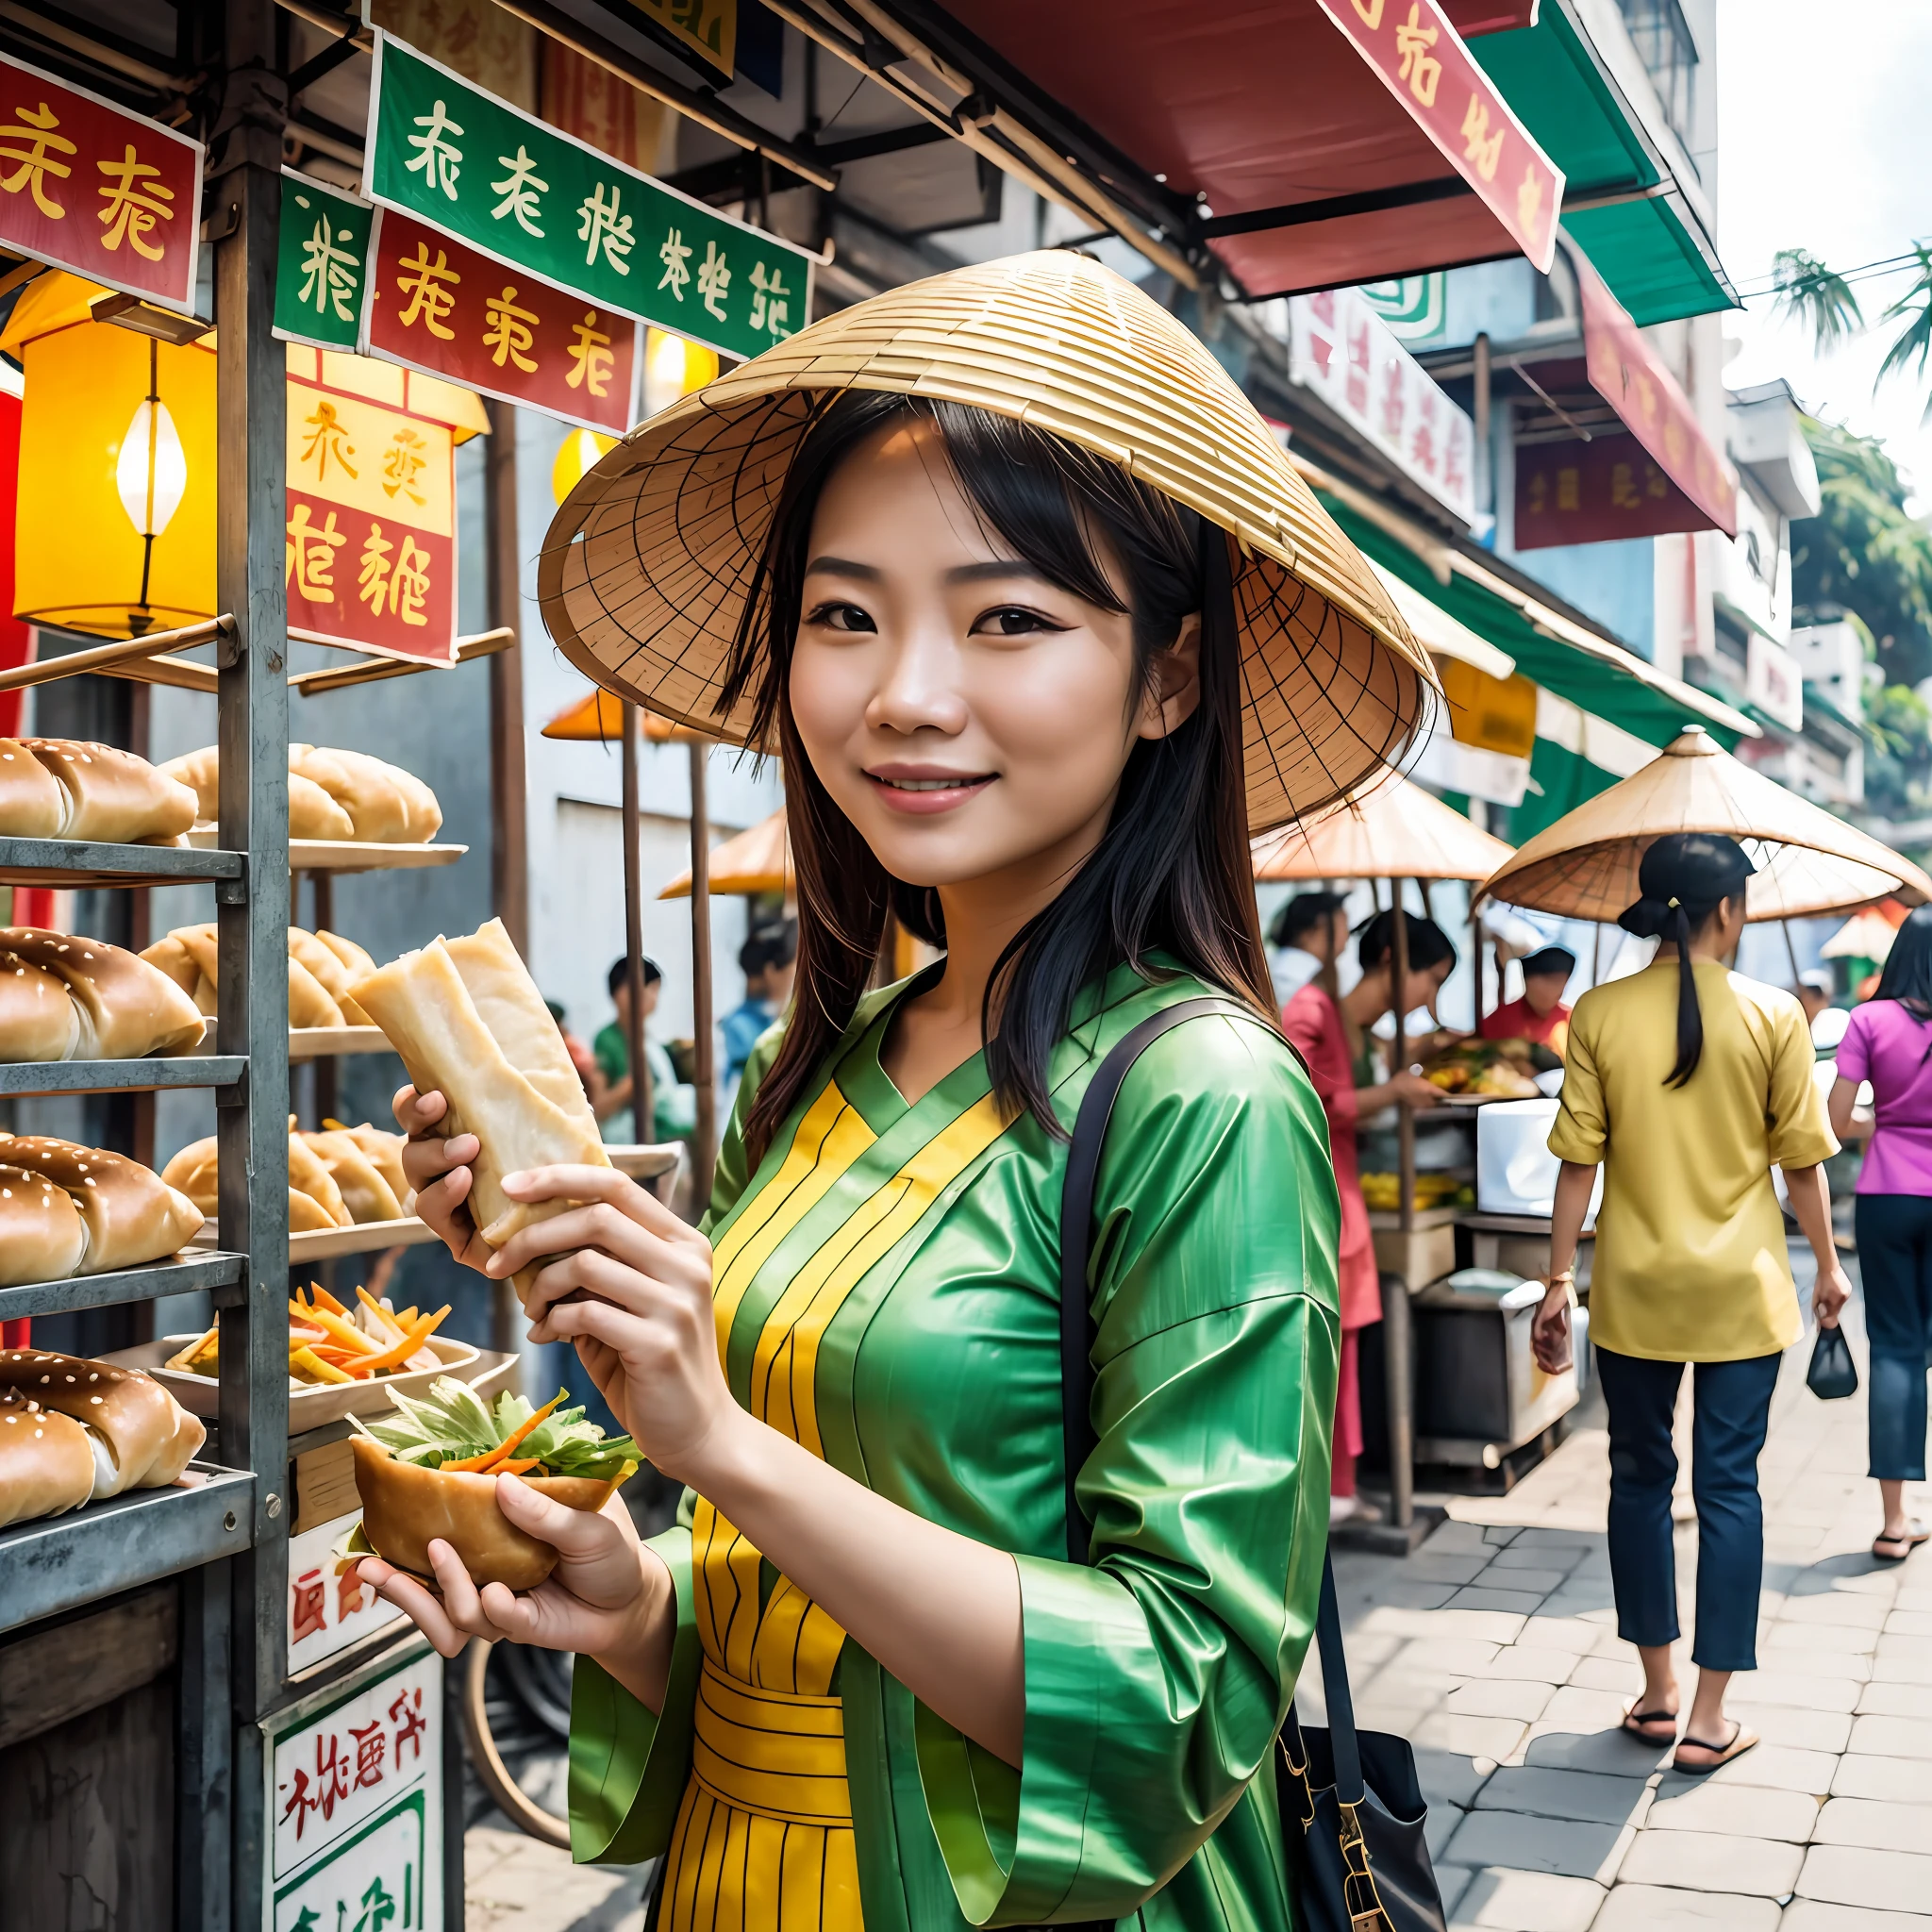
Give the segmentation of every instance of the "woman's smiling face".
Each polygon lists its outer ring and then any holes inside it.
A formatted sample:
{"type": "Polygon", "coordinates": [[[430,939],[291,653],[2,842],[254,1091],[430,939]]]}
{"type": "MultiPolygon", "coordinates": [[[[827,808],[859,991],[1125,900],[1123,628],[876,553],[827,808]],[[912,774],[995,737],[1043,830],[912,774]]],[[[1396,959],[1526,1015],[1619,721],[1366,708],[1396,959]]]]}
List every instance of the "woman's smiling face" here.
{"type": "Polygon", "coordinates": [[[1133,620],[1052,584],[982,525],[957,481],[936,427],[918,419],[892,424],[859,444],[826,482],[813,520],[788,694],[798,732],[816,774],[890,874],[915,886],[941,887],[992,877],[1016,868],[1070,874],[1099,841],[1134,741],[1170,732],[1192,708],[1195,619],[1187,621],[1178,647],[1157,661],[1170,694],[1164,705],[1153,691],[1135,702],[1133,620]]]}

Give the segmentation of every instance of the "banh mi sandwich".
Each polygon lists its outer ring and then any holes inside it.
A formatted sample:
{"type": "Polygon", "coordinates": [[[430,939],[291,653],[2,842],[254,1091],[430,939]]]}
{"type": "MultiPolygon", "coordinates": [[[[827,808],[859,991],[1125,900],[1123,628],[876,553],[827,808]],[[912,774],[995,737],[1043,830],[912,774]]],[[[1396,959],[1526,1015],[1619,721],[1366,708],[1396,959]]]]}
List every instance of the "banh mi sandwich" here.
{"type": "Polygon", "coordinates": [[[164,1487],[176,1481],[206,1441],[206,1428],[148,1374],[90,1359],[27,1349],[0,1351],[0,1524],[55,1514],[133,1489],[164,1487]],[[84,1470],[75,1450],[75,1430],[87,1459],[84,1470]]]}
{"type": "MultiPolygon", "coordinates": [[[[396,1049],[418,1092],[441,1091],[449,1107],[440,1129],[447,1138],[472,1132],[479,1141],[468,1207],[486,1242],[499,1248],[524,1226],[566,1211],[571,1203],[516,1204],[503,1193],[505,1174],[556,1162],[610,1166],[588,1099],[556,1023],[500,921],[492,919],[469,938],[440,939],[353,983],[349,992],[396,1049]]],[[[541,1264],[533,1264],[515,1277],[521,1293],[541,1264]]]]}
{"type": "Polygon", "coordinates": [[[583,1407],[561,1408],[566,1391],[535,1411],[523,1397],[506,1391],[490,1407],[468,1385],[445,1375],[416,1399],[390,1391],[396,1413],[373,1423],[352,1415],[354,1467],[364,1516],[343,1550],[344,1557],[375,1556],[435,1587],[427,1546],[432,1538],[448,1541],[478,1586],[494,1581],[523,1592],[546,1581],[558,1557],[556,1549],[513,1525],[496,1505],[496,1476],[513,1474],[565,1507],[595,1512],[637,1468],[641,1456],[629,1436],[607,1438],[600,1426],[585,1420],[583,1407]]]}

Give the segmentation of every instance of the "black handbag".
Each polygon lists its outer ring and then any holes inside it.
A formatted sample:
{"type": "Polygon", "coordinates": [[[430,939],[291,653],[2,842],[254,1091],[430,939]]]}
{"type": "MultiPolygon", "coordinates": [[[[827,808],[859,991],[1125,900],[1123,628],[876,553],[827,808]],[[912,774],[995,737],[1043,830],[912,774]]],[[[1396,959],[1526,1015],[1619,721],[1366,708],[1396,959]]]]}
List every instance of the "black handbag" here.
{"type": "Polygon", "coordinates": [[[1840,1325],[1820,1325],[1807,1374],[1807,1385],[1815,1395],[1824,1400],[1844,1399],[1855,1393],[1858,1386],[1858,1376],[1852,1355],[1840,1325]]]}
{"type": "MultiPolygon", "coordinates": [[[[1411,1748],[1402,1738],[1355,1729],[1332,1569],[1325,1555],[1316,1630],[1330,1724],[1303,1729],[1292,1703],[1278,1740],[1277,1789],[1285,1857],[1298,1897],[1300,1932],[1444,1932],[1445,1916],[1424,1835],[1425,1812],[1411,1748]]],[[[1060,1215],[1060,1325],[1067,1536],[1070,1561],[1085,1565],[1091,1558],[1090,1533],[1075,1492],[1078,1472],[1096,1444],[1091,1413],[1093,1328],[1087,1281],[1095,1178],[1108,1118],[1127,1072],[1148,1044],[1173,1025],[1213,1011],[1254,1022],[1255,1014],[1223,998],[1202,997],[1175,1003],[1131,1030],[1108,1054],[1082,1098],[1068,1157],[1060,1215]]]]}

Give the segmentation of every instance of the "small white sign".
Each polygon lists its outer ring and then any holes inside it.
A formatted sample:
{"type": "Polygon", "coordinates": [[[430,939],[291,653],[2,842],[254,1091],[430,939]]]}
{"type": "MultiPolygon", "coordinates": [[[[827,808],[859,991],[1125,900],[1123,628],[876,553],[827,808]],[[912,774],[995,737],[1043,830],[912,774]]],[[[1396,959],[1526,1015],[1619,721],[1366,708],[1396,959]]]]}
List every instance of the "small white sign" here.
{"type": "Polygon", "coordinates": [[[264,1722],[269,1835],[264,1849],[272,1932],[439,1932],[441,1924],[442,1659],[418,1638],[333,1687],[264,1722]]]}
{"type": "Polygon", "coordinates": [[[289,1667],[291,1675],[312,1667],[379,1630],[404,1621],[403,1612],[359,1581],[353,1563],[342,1569],[334,1554],[360,1516],[355,1512],[298,1533],[290,1539],[288,1622],[289,1667]]]}
{"type": "Polygon", "coordinates": [[[1309,391],[1466,524],[1474,523],[1474,423],[1404,347],[1360,289],[1348,288],[1292,297],[1289,300],[1291,379],[1309,391]]]}
{"type": "Polygon", "coordinates": [[[1803,675],[1800,664],[1792,653],[1755,630],[1748,637],[1746,665],[1746,694],[1749,702],[1778,724],[1794,732],[1802,729],[1804,718],[1803,675]]]}

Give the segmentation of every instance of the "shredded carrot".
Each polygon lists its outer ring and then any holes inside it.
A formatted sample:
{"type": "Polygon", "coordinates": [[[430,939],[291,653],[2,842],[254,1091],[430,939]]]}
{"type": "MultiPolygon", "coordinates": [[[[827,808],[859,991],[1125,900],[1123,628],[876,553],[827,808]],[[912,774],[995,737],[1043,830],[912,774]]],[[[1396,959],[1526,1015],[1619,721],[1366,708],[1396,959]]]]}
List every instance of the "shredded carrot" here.
{"type": "Polygon", "coordinates": [[[312,1281],[309,1285],[311,1306],[318,1305],[340,1316],[348,1316],[349,1309],[319,1283],[312,1281]]]}
{"type": "Polygon", "coordinates": [[[358,1380],[393,1370],[408,1359],[431,1335],[450,1310],[446,1304],[437,1314],[423,1317],[397,1341],[376,1355],[360,1357],[355,1365],[358,1380]]]}
{"type": "Polygon", "coordinates": [[[357,1293],[360,1304],[375,1319],[379,1331],[392,1339],[399,1338],[404,1331],[396,1317],[362,1287],[358,1287],[357,1293]]]}
{"type": "Polygon", "coordinates": [[[371,1355],[380,1353],[386,1343],[372,1337],[341,1315],[323,1308],[303,1309],[298,1303],[291,1303],[291,1310],[299,1313],[301,1319],[312,1324],[344,1347],[360,1354],[371,1355]]]}
{"type": "Polygon", "coordinates": [[[511,1455],[516,1447],[532,1432],[565,1397],[565,1391],[559,1391],[559,1395],[536,1412],[502,1442],[491,1449],[470,1457],[441,1465],[444,1472],[487,1472],[511,1455]]]}
{"type": "Polygon", "coordinates": [[[211,1325],[203,1335],[167,1359],[163,1366],[171,1370],[187,1370],[203,1350],[217,1341],[218,1329],[211,1325]]]}
{"type": "Polygon", "coordinates": [[[301,1371],[323,1383],[352,1383],[356,1378],[334,1365],[325,1361],[310,1349],[304,1347],[292,1351],[289,1358],[291,1368],[301,1371]]]}
{"type": "Polygon", "coordinates": [[[405,1310],[394,1319],[405,1327],[418,1318],[419,1310],[413,1304],[409,1308],[405,1310]]]}
{"type": "Polygon", "coordinates": [[[521,1475],[532,1469],[541,1466],[541,1457],[530,1457],[514,1459],[495,1464],[486,1473],[493,1475],[500,1474],[521,1475]]]}

